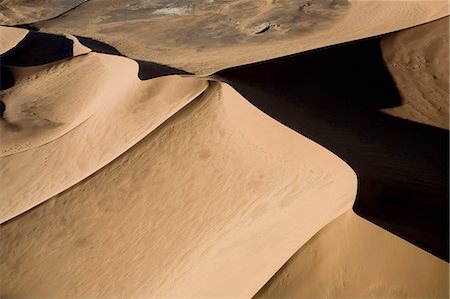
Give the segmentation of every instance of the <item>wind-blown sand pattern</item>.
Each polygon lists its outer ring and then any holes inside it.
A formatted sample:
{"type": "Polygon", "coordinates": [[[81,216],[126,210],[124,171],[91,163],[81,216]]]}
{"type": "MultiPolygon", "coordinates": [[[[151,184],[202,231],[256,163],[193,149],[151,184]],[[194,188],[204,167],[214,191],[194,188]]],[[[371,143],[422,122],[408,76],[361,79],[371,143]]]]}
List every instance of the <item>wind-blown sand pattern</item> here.
{"type": "Polygon", "coordinates": [[[448,244],[448,96],[448,5],[447,1],[247,1],[100,1],[4,1],[0,2],[0,26],[0,42],[1,80],[0,97],[4,110],[0,123],[0,239],[0,295],[5,298],[212,298],[363,298],[449,298],[448,244]]]}

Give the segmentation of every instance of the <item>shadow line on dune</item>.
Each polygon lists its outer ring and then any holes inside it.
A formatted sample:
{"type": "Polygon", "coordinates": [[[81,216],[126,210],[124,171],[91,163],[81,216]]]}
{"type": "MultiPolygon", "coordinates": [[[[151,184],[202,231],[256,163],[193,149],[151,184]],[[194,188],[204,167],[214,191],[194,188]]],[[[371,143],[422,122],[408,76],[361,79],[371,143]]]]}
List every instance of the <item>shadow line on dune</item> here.
{"type": "MultiPolygon", "coordinates": [[[[146,80],[169,75],[193,75],[188,72],[153,62],[133,59],[137,62],[139,66],[138,75],[139,79],[146,80]]],[[[98,53],[108,54],[120,56],[129,58],[124,55],[114,47],[103,42],[90,38],[80,36],[76,36],[80,43],[98,53]]]]}
{"type": "Polygon", "coordinates": [[[61,35],[47,34],[33,31],[29,31],[23,39],[14,47],[0,56],[1,64],[7,66],[37,66],[61,60],[73,56],[73,41],[61,35]]]}
{"type": "Polygon", "coordinates": [[[449,233],[448,171],[449,151],[447,130],[442,129],[383,114],[377,109],[400,106],[402,102],[393,78],[385,66],[380,45],[381,36],[253,64],[232,68],[218,72],[212,77],[229,83],[249,101],[264,112],[303,135],[326,147],[349,164],[358,175],[358,191],[354,209],[357,214],[444,260],[449,261],[448,249],[449,233]]]}
{"type": "MultiPolygon", "coordinates": [[[[356,213],[437,256],[448,261],[448,131],[383,114],[377,109],[400,106],[401,100],[394,82],[384,63],[379,43],[381,37],[377,37],[306,52],[272,60],[223,70],[212,76],[222,81],[228,82],[253,104],[269,115],[300,133],[331,150],[349,164],[356,172],[359,178],[358,194],[354,208],[356,213]]],[[[39,65],[72,56],[73,41],[62,36],[31,31],[18,45],[0,57],[5,65],[39,65]]],[[[145,80],[167,75],[192,75],[184,71],[152,62],[136,60],[139,65],[138,78],[145,80]]],[[[89,38],[77,36],[80,43],[96,52],[126,57],[115,48],[105,43],[89,38]]]]}
{"type": "MultiPolygon", "coordinates": [[[[73,41],[63,35],[59,35],[30,31],[16,46],[0,56],[2,66],[17,66],[21,67],[41,65],[73,57],[73,41]]],[[[169,75],[192,75],[191,73],[168,66],[148,61],[132,59],[138,63],[138,76],[140,80],[146,80],[169,75]]],[[[75,36],[81,44],[89,48],[94,52],[105,54],[115,55],[131,59],[120,52],[115,48],[103,42],[90,38],[79,36],[75,36]]],[[[2,82],[2,85],[8,85],[7,89],[12,86],[2,82]]],[[[2,74],[8,72],[2,68],[2,74]]],[[[9,83],[11,78],[7,77],[9,83]]]]}

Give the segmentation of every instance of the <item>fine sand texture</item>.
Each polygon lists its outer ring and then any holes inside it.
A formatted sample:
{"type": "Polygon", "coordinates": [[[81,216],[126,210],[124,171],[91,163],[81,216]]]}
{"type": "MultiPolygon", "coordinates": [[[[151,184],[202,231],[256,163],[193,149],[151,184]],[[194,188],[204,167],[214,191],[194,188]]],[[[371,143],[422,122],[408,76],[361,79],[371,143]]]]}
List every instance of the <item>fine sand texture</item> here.
{"type": "Polygon", "coordinates": [[[204,0],[112,1],[0,0],[0,99],[0,298],[413,298],[448,298],[449,294],[449,100],[449,25],[447,1],[281,0],[204,0]]]}
{"type": "Polygon", "coordinates": [[[386,66],[393,77],[402,99],[402,104],[395,107],[383,109],[384,113],[449,130],[449,113],[448,109],[449,81],[448,69],[449,63],[449,18],[443,19],[384,37],[381,41],[381,46],[386,66]]]}
{"type": "MultiPolygon", "coordinates": [[[[445,115],[448,110],[448,64],[438,63],[448,61],[448,43],[433,43],[435,36],[448,35],[448,17],[446,20],[427,24],[412,30],[424,32],[424,35],[413,35],[418,41],[413,51],[408,47],[397,47],[399,55],[407,61],[426,60],[431,67],[422,67],[422,72],[414,72],[414,76],[408,77],[405,71],[400,69],[392,74],[386,66],[394,63],[382,48],[389,48],[389,41],[408,33],[395,34],[385,37],[379,37],[327,48],[264,62],[229,69],[216,74],[216,78],[227,81],[248,100],[265,112],[286,125],[334,152],[354,169],[358,176],[358,193],[354,209],[358,214],[426,250],[448,261],[449,208],[448,195],[449,182],[448,165],[448,130],[407,119],[409,107],[424,105],[419,111],[430,114],[425,119],[441,114],[445,115]],[[430,80],[435,69],[440,70],[435,73],[442,78],[434,81],[432,86],[438,85],[432,94],[429,85],[415,82],[430,80]],[[405,112],[405,118],[394,117],[383,112],[386,108],[405,112]],[[435,56],[423,55],[433,46],[447,48],[435,56]],[[396,81],[402,84],[397,88],[396,81]]],[[[444,127],[448,126],[442,116],[436,119],[444,127]]]]}
{"type": "Polygon", "coordinates": [[[448,263],[439,259],[361,218],[350,210],[329,224],[317,234],[296,253],[258,293],[254,298],[430,298],[449,298],[449,278],[448,263]]]}
{"type": "MultiPolygon", "coordinates": [[[[247,0],[217,1],[203,0],[195,1],[173,0],[151,1],[138,1],[116,0],[112,1],[90,0],[68,11],[59,17],[39,22],[40,17],[29,17],[29,24],[45,32],[67,33],[89,37],[109,44],[125,55],[135,59],[155,62],[198,74],[209,74],[228,67],[259,61],[403,29],[434,20],[448,15],[448,1],[427,1],[419,0],[405,1],[325,0],[299,0],[259,1],[247,0]]],[[[4,0],[8,8],[13,9],[17,2],[4,0]]],[[[6,19],[8,24],[14,24],[14,19],[6,19]]]]}
{"type": "MultiPolygon", "coordinates": [[[[256,293],[298,248],[327,223],[351,208],[356,193],[356,178],[352,170],[333,154],[263,114],[227,85],[213,83],[201,96],[172,117],[124,154],[82,182],[2,226],[1,261],[3,295],[46,297],[137,297],[166,296],[199,297],[224,296],[249,298],[256,293]]],[[[85,156],[71,158],[83,164],[85,156]]]]}
{"type": "MultiPolygon", "coordinates": [[[[170,76],[144,81],[137,79],[138,64],[130,59],[105,54],[91,53],[69,59],[64,57],[73,54],[71,39],[54,36],[43,40],[50,41],[56,38],[55,48],[49,42],[33,55],[18,55],[11,50],[2,57],[2,67],[7,66],[15,81],[14,86],[1,92],[2,101],[6,104],[4,119],[0,122],[1,146],[0,168],[2,196],[0,203],[0,222],[6,221],[59,193],[90,175],[124,152],[202,92],[208,85],[207,81],[170,76]],[[48,59],[54,53],[62,55],[57,62],[50,63],[48,59]]],[[[20,43],[17,50],[21,53],[20,43]]]]}

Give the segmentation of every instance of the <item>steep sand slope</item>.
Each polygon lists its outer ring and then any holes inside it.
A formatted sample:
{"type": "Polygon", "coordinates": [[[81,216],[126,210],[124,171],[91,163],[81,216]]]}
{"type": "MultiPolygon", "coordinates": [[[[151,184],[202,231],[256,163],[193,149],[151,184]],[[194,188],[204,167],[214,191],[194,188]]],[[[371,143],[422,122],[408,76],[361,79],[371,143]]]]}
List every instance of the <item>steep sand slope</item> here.
{"type": "Polygon", "coordinates": [[[143,82],[137,78],[138,67],[137,63],[126,58],[94,53],[88,54],[38,67],[17,67],[12,70],[17,76],[15,85],[2,93],[2,99],[6,105],[5,117],[0,123],[0,132],[2,137],[0,162],[2,166],[0,170],[2,195],[0,202],[0,223],[7,220],[59,193],[88,176],[111,161],[124,152],[198,95],[207,87],[208,83],[194,78],[182,78],[178,76],[169,76],[143,82]]]}
{"type": "Polygon", "coordinates": [[[449,298],[449,280],[448,263],[441,260],[363,219],[349,211],[325,227],[307,243],[289,260],[254,298],[449,298]]]}
{"type": "Polygon", "coordinates": [[[2,54],[17,45],[25,36],[28,32],[28,30],[17,28],[12,28],[8,27],[0,26],[0,54],[2,54]]]}
{"type": "MultiPolygon", "coordinates": [[[[215,83],[197,99],[180,111],[124,154],[82,182],[24,214],[2,225],[2,241],[0,247],[3,296],[59,297],[92,297],[215,296],[252,297],[293,253],[324,225],[351,207],[356,192],[356,178],[352,170],[334,155],[263,114],[227,85],[215,83]]],[[[93,153],[103,148],[99,145],[93,153]]]]}
{"type": "MultiPolygon", "coordinates": [[[[349,164],[358,176],[358,194],[354,209],[358,214],[437,256],[448,261],[449,211],[448,191],[449,187],[448,157],[449,153],[448,130],[389,115],[383,112],[385,108],[399,107],[400,112],[409,102],[419,106],[424,98],[413,96],[406,98],[411,90],[413,95],[423,93],[426,98],[437,93],[429,93],[429,87],[411,79],[406,72],[392,73],[386,68],[391,62],[384,57],[380,42],[384,38],[378,37],[303,53],[273,60],[234,68],[220,72],[216,76],[229,82],[247,99],[266,113],[300,133],[329,149],[349,164]],[[400,91],[397,87],[396,80],[403,83],[400,91]],[[397,79],[396,74],[404,76],[397,79]]],[[[399,54],[406,60],[416,60],[415,54],[425,51],[430,44],[428,39],[434,37],[434,33],[414,36],[418,41],[415,50],[399,47],[399,54]]],[[[434,68],[422,68],[422,72],[415,72],[415,76],[426,82],[431,75],[428,71],[439,69],[443,80],[436,80],[435,85],[445,81],[441,91],[445,90],[448,79],[448,64],[437,64],[432,56],[434,68]]],[[[448,27],[443,21],[422,25],[426,33],[430,30],[437,35],[448,34],[448,27]]],[[[443,105],[441,111],[448,111],[448,93],[444,98],[440,91],[436,100],[443,105]]],[[[427,110],[430,118],[439,113],[439,107],[430,108],[428,104],[427,110]]]]}
{"type": "Polygon", "coordinates": [[[406,30],[384,37],[381,42],[381,46],[386,64],[394,79],[403,100],[402,105],[392,108],[382,110],[388,114],[445,129],[449,129],[449,68],[449,18],[444,18],[438,21],[406,30]]]}
{"type": "Polygon", "coordinates": [[[132,58],[157,62],[198,74],[209,74],[228,67],[259,61],[394,31],[431,21],[448,15],[448,1],[373,1],[355,0],[350,2],[325,0],[305,1],[254,1],[250,0],[228,1],[199,1],[194,4],[188,4],[184,1],[134,2],[117,0],[113,1],[91,0],[61,17],[33,25],[44,31],[62,33],[69,33],[90,37],[110,44],[126,55],[132,58]]]}

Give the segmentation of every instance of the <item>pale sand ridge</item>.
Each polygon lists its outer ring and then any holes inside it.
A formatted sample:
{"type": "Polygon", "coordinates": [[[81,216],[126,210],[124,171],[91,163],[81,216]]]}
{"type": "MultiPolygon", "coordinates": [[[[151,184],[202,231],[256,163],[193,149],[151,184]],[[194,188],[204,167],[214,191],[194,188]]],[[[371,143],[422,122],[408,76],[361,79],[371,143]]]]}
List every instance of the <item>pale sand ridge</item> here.
{"type": "Polygon", "coordinates": [[[159,78],[143,82],[137,78],[137,63],[126,58],[103,54],[92,53],[60,62],[50,68],[23,78],[16,78],[16,85],[4,92],[2,98],[6,105],[5,119],[1,122],[2,148],[1,188],[3,193],[1,204],[1,222],[8,220],[59,193],[95,172],[124,152],[185,105],[201,93],[208,85],[207,81],[172,76],[159,78]]]}
{"type": "MultiPolygon", "coordinates": [[[[9,277],[3,283],[4,293],[25,296],[90,297],[209,296],[251,297],[293,253],[325,224],[351,208],[356,190],[356,177],[348,166],[331,153],[266,116],[227,85],[214,83],[196,100],[180,111],[124,154],[98,171],[90,177],[40,206],[7,223],[2,228],[1,256],[3,277],[9,277]]],[[[102,148],[97,146],[90,155],[102,148]]]]}
{"type": "Polygon", "coordinates": [[[25,36],[28,32],[28,30],[17,28],[12,28],[8,27],[0,26],[0,54],[2,54],[6,52],[17,45],[25,36]]]}
{"type": "MultiPolygon", "coordinates": [[[[65,33],[65,38],[0,26],[0,48],[15,64],[5,66],[14,82],[0,93],[6,105],[5,119],[1,121],[0,196],[0,272],[1,296],[6,298],[27,297],[89,298],[112,297],[242,297],[313,298],[320,297],[448,297],[449,264],[350,212],[355,197],[357,184],[355,173],[341,158],[260,111],[247,101],[270,104],[292,120],[299,119],[306,136],[319,130],[321,142],[347,159],[352,156],[338,147],[349,140],[352,150],[375,164],[350,166],[386,180],[373,186],[401,187],[416,211],[416,197],[429,194],[422,214],[437,206],[433,194],[440,194],[445,176],[438,176],[444,145],[436,143],[448,127],[448,18],[381,38],[381,51],[375,42],[368,41],[369,48],[376,45],[362,61],[357,54],[342,62],[347,68],[325,69],[335,65],[324,50],[303,53],[305,61],[317,66],[313,69],[289,56],[272,66],[269,61],[236,69],[237,79],[222,77],[242,89],[200,78],[162,75],[179,73],[148,61],[169,64],[204,75],[225,67],[252,62],[396,30],[436,19],[448,14],[446,1],[338,1],[318,1],[293,12],[294,1],[285,1],[286,12],[277,1],[261,1],[259,6],[251,1],[197,1],[206,6],[183,6],[185,1],[171,0],[171,7],[158,7],[163,2],[89,1],[71,11],[69,5],[32,11],[29,1],[0,1],[0,20],[5,10],[20,5],[23,12],[7,19],[34,22],[70,10],[61,17],[33,24],[45,31],[65,33]],[[374,91],[384,88],[376,63],[387,64],[395,91],[380,102],[370,103],[380,110],[359,109],[374,91]],[[341,99],[349,68],[359,64],[371,72],[370,83],[354,87],[341,99]],[[136,62],[128,58],[92,52],[72,34],[80,34],[106,41],[112,53],[148,60],[136,62]],[[228,28],[204,12],[216,5],[223,8],[223,13],[241,24],[228,28]],[[42,46],[27,46],[30,38],[42,46]],[[242,30],[236,35],[230,34],[229,28],[242,30]],[[392,140],[374,143],[385,135],[392,140]],[[396,148],[396,141],[411,146],[396,148]],[[292,24],[297,24],[296,32],[288,31],[292,24]],[[186,22],[194,15],[199,23],[186,22]],[[307,81],[320,73],[321,80],[307,81]],[[403,130],[402,136],[386,134],[403,130]],[[420,132],[409,142],[411,132],[420,132]],[[167,26],[152,26],[162,21],[167,26]],[[297,96],[301,105],[295,106],[297,96]]],[[[374,193],[371,203],[389,225],[408,214],[398,208],[382,211],[383,201],[399,199],[384,193],[374,193]]],[[[421,236],[429,230],[429,240],[436,240],[434,219],[416,217],[414,224],[400,226],[421,236]]],[[[331,59],[350,56],[336,54],[360,48],[354,43],[340,47],[331,59]]]]}

